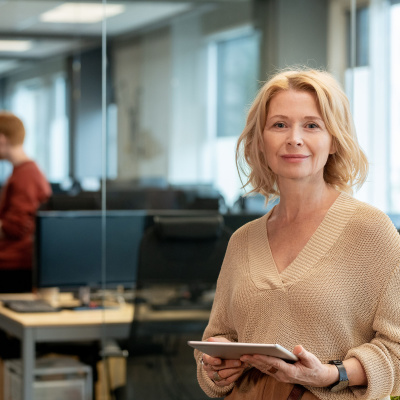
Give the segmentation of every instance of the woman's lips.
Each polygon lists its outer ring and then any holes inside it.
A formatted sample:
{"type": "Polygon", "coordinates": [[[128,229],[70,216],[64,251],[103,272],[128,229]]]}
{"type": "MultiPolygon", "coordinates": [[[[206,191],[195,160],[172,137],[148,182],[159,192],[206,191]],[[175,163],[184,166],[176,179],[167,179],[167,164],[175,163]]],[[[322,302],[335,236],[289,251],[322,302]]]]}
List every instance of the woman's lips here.
{"type": "Polygon", "coordinates": [[[308,158],[309,157],[308,155],[298,154],[286,154],[281,156],[285,161],[292,162],[300,162],[308,158]]]}

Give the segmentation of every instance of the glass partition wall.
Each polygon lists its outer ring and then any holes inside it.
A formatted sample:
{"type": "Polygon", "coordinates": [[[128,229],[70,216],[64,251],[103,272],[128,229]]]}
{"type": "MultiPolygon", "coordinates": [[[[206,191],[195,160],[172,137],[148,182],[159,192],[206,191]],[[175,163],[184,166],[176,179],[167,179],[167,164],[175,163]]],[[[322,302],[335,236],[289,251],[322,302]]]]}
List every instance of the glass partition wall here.
{"type": "MultiPolygon", "coordinates": [[[[140,245],[145,232],[168,216],[213,218],[220,213],[231,230],[266,211],[261,197],[244,198],[234,159],[236,141],[244,126],[247,110],[260,85],[277,70],[296,65],[327,69],[341,82],[351,101],[359,140],[372,164],[368,182],[355,196],[380,208],[395,218],[399,211],[400,181],[396,153],[399,94],[397,67],[400,59],[397,48],[399,7],[396,0],[261,0],[167,1],[99,0],[65,1],[5,0],[0,3],[0,106],[17,114],[26,126],[26,151],[38,164],[52,184],[53,197],[39,214],[41,252],[36,254],[37,287],[59,286],[62,292],[72,291],[77,299],[90,307],[102,306],[103,330],[92,361],[98,399],[112,398],[109,389],[128,384],[128,392],[116,391],[113,395],[128,399],[133,395],[153,398],[194,399],[204,398],[196,382],[195,365],[183,339],[200,339],[204,319],[191,330],[182,321],[169,323],[181,327],[180,335],[158,324],[143,327],[139,340],[129,323],[119,321],[117,339],[111,333],[107,312],[114,306],[147,304],[149,299],[133,291],[137,285],[140,245]],[[109,339],[116,339],[120,349],[130,348],[132,357],[123,359],[115,346],[111,358],[105,349],[109,339]],[[131,346],[136,339],[140,346],[131,346]],[[101,364],[101,354],[107,355],[101,364]]],[[[177,287],[172,291],[158,282],[151,295],[153,302],[161,304],[167,296],[212,297],[212,289],[200,270],[193,270],[192,276],[185,275],[186,286],[175,270],[177,287]]],[[[0,162],[0,181],[4,182],[10,173],[10,165],[0,162]]],[[[88,352],[74,348],[86,361],[88,352]]]]}

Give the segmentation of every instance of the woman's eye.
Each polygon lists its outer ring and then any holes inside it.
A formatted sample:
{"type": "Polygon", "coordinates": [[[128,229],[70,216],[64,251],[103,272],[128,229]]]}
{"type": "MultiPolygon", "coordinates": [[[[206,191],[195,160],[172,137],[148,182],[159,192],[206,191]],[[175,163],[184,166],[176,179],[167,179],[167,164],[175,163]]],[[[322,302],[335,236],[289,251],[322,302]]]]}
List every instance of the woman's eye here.
{"type": "Polygon", "coordinates": [[[309,123],[308,122],[307,127],[313,129],[319,128],[319,126],[317,124],[313,123],[309,123]]]}
{"type": "Polygon", "coordinates": [[[285,124],[280,122],[278,122],[274,124],[275,127],[280,128],[284,128],[285,126],[285,124]]]}

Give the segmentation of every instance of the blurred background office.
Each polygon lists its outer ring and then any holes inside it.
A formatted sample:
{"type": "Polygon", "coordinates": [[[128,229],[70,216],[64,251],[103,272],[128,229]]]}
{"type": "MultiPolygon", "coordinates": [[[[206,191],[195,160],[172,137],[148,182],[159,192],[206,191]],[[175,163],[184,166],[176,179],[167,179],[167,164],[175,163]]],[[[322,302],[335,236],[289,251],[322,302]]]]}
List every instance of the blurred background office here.
{"type": "MultiPolygon", "coordinates": [[[[399,99],[398,67],[400,50],[397,45],[399,9],[398,1],[309,0],[163,1],[78,1],[68,2],[4,0],[0,3],[1,34],[0,51],[0,106],[21,116],[31,134],[25,148],[39,163],[56,190],[99,191],[104,175],[117,192],[139,185],[162,187],[189,186],[197,188],[213,188],[221,193],[229,209],[241,193],[234,161],[234,144],[243,127],[247,108],[260,83],[278,68],[298,64],[328,69],[341,81],[352,101],[360,140],[372,164],[368,185],[357,196],[389,212],[398,212],[400,189],[399,161],[396,155],[399,120],[396,110],[399,99]],[[108,62],[104,72],[102,62],[108,62]],[[103,48],[102,33],[106,38],[103,48]]],[[[10,170],[1,165],[0,178],[3,182],[10,170]]]]}
{"type": "MultiPolygon", "coordinates": [[[[132,210],[151,210],[152,216],[158,210],[198,210],[219,212],[226,216],[246,213],[260,215],[266,211],[261,197],[244,198],[234,159],[235,143],[244,126],[247,109],[259,86],[277,69],[297,65],[327,69],[339,79],[350,99],[360,142],[371,163],[368,183],[354,196],[378,207],[390,215],[396,224],[400,206],[400,158],[397,154],[400,142],[400,46],[400,5],[398,0],[164,0],[147,1],[125,0],[0,0],[0,109],[7,109],[22,118],[29,135],[24,150],[35,159],[52,184],[53,196],[43,209],[48,211],[93,210],[110,212],[132,210]]],[[[110,240],[106,223],[96,225],[99,235],[98,260],[103,257],[102,248],[110,240]]],[[[5,182],[11,171],[5,163],[0,163],[0,183],[5,182]]],[[[99,271],[107,267],[107,261],[98,262],[99,271]]],[[[230,222],[233,229],[241,224],[230,222]]],[[[104,281],[108,274],[100,274],[104,281]]]]}
{"type": "MultiPolygon", "coordinates": [[[[359,196],[387,211],[398,211],[399,179],[396,145],[398,88],[396,73],[399,57],[395,39],[399,5],[394,1],[357,1],[355,14],[349,13],[356,2],[348,0],[255,1],[247,0],[225,1],[175,1],[167,2],[107,1],[103,11],[103,1],[75,2],[29,1],[1,1],[0,106],[20,115],[31,134],[25,148],[38,162],[55,188],[94,191],[99,189],[104,174],[108,180],[121,182],[118,191],[138,183],[157,187],[174,185],[211,186],[222,194],[229,208],[241,193],[234,161],[234,144],[243,127],[247,107],[261,82],[276,69],[295,64],[326,68],[339,78],[353,102],[360,139],[372,163],[369,184],[359,196]],[[105,84],[103,88],[102,61],[107,61],[105,84]],[[102,53],[102,32],[106,35],[106,55],[102,53]],[[103,12],[107,15],[105,27],[102,23],[103,12]],[[101,113],[104,99],[106,116],[101,113]]],[[[1,166],[0,177],[3,182],[9,172],[6,166],[1,166]]]]}

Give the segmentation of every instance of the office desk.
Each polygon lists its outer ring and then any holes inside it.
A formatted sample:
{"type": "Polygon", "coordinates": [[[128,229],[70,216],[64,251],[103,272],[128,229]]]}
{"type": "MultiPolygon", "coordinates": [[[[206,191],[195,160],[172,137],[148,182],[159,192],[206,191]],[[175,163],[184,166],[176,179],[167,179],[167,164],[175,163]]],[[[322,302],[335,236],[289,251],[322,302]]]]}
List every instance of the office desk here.
{"type": "MultiPolygon", "coordinates": [[[[59,342],[67,342],[93,340],[99,340],[106,338],[124,339],[128,337],[134,314],[134,307],[130,303],[115,309],[80,311],[65,310],[52,313],[37,313],[27,314],[14,312],[0,304],[0,328],[21,340],[21,350],[23,373],[23,400],[31,400],[33,395],[33,386],[36,343],[44,342],[48,343],[59,342]]],[[[189,331],[193,329],[202,329],[208,321],[209,311],[190,310],[178,311],[152,311],[145,307],[141,307],[140,320],[144,327],[153,331],[160,329],[173,332],[181,331],[184,326],[189,327],[189,331]]]]}
{"type": "Polygon", "coordinates": [[[125,338],[129,335],[129,331],[133,316],[133,308],[130,304],[117,309],[107,310],[74,311],[68,310],[52,313],[23,314],[14,312],[0,305],[0,328],[21,340],[21,349],[23,376],[22,400],[31,400],[33,395],[33,386],[36,343],[45,342],[49,343],[56,342],[67,342],[91,340],[98,340],[109,337],[118,339],[125,338]]]}

